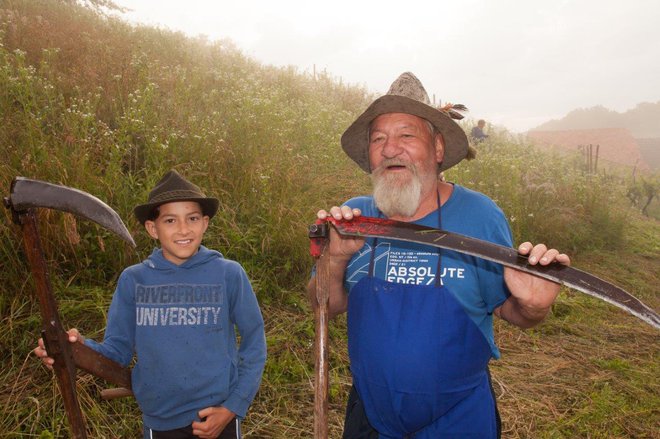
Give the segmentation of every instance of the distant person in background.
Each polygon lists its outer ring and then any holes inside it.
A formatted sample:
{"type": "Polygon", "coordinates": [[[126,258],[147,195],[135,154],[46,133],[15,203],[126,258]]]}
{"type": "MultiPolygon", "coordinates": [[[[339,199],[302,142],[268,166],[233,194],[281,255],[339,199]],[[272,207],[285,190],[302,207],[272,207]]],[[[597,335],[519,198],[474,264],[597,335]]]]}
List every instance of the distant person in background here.
{"type": "Polygon", "coordinates": [[[483,130],[485,126],[486,121],[482,119],[478,121],[477,126],[474,127],[471,131],[471,136],[473,140],[477,143],[481,142],[485,139],[489,137],[489,136],[485,134],[483,130]]]}

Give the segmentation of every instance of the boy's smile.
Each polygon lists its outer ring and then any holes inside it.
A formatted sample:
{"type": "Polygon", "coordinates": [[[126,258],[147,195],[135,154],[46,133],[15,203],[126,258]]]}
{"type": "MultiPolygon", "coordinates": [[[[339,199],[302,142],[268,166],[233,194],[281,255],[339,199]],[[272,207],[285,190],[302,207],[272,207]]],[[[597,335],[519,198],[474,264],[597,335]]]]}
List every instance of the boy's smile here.
{"type": "Polygon", "coordinates": [[[209,217],[203,215],[201,207],[196,201],[179,201],[164,204],[159,207],[159,215],[154,221],[145,221],[145,227],[150,236],[159,240],[165,259],[177,265],[181,264],[194,255],[198,250],[209,222],[209,217]]]}

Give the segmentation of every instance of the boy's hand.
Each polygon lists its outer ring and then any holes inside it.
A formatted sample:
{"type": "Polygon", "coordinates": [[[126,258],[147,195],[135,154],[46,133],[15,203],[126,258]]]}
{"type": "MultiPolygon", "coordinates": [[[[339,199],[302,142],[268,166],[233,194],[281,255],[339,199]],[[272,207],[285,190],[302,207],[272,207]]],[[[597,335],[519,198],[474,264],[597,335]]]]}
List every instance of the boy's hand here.
{"type": "Polygon", "coordinates": [[[229,423],[235,418],[236,414],[223,407],[211,407],[201,410],[198,414],[199,418],[202,419],[207,418],[203,421],[192,423],[193,434],[203,439],[214,439],[218,437],[229,423]]]}
{"type": "MultiPolygon", "coordinates": [[[[33,351],[37,357],[39,357],[43,363],[47,368],[52,370],[52,366],[54,363],[54,359],[47,354],[44,343],[42,338],[38,338],[38,345],[33,351]]],[[[73,343],[77,342],[84,343],[84,338],[79,332],[76,328],[73,328],[67,331],[69,342],[73,343]]]]}

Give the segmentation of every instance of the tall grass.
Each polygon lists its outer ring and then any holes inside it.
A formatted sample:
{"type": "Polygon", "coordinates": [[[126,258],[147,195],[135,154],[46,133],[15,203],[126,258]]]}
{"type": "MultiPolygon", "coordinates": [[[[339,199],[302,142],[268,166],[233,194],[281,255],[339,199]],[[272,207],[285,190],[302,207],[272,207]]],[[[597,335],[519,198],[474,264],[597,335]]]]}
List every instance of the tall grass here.
{"type": "MultiPolygon", "coordinates": [[[[296,70],[262,67],[232,49],[185,39],[181,36],[148,28],[133,28],[119,22],[103,20],[83,9],[78,13],[86,19],[71,23],[65,7],[52,2],[15,2],[18,6],[5,24],[6,42],[0,50],[3,117],[6,123],[0,138],[8,159],[2,176],[22,175],[70,185],[100,195],[124,217],[144,249],[148,245],[130,214],[131,207],[145,199],[148,191],[167,169],[174,167],[221,200],[221,208],[208,240],[259,273],[269,266],[280,264],[269,276],[274,286],[290,285],[291,277],[305,270],[290,265],[291,254],[304,260],[305,248],[296,237],[303,232],[290,218],[301,218],[326,195],[313,187],[313,176],[332,175],[341,163],[333,140],[354,114],[352,103],[365,101],[364,92],[339,85],[329,77],[311,78],[296,74],[296,70]],[[51,38],[72,46],[70,29],[83,27],[86,37],[82,47],[32,47],[48,40],[30,39],[29,50],[13,46],[24,32],[38,34],[34,16],[23,14],[39,3],[39,12],[54,11],[52,17],[40,15],[39,23],[49,23],[53,31],[51,38]],[[87,47],[108,47],[96,62],[92,62],[87,47]],[[63,20],[62,27],[55,27],[49,20],[63,20]]],[[[80,246],[59,242],[52,247],[70,249],[69,259],[90,261],[81,268],[86,272],[93,261],[109,272],[117,272],[128,260],[113,256],[121,252],[113,241],[103,240],[110,264],[94,260],[100,252],[96,234],[83,229],[80,246]]],[[[67,236],[56,233],[62,224],[53,225],[52,239],[61,240],[67,236]]],[[[44,223],[46,240],[50,239],[49,226],[44,223]]]]}
{"type": "Polygon", "coordinates": [[[484,143],[478,145],[477,159],[466,162],[447,172],[447,177],[491,196],[507,214],[515,239],[543,242],[574,255],[589,251],[620,249],[626,240],[625,227],[630,217],[635,216],[625,198],[626,189],[625,178],[612,172],[605,174],[591,174],[583,172],[576,158],[541,150],[523,141],[515,141],[506,133],[496,133],[484,143]]]}
{"type": "MultiPolygon", "coordinates": [[[[311,265],[305,229],[317,210],[368,190],[368,179],[342,152],[337,139],[372,98],[361,88],[339,83],[327,74],[312,76],[292,68],[273,68],[247,58],[229,42],[210,43],[164,30],[129,25],[91,9],[53,0],[16,0],[0,2],[0,187],[6,190],[17,175],[73,186],[100,197],[119,213],[138,242],[137,251],[97,226],[67,214],[40,210],[39,225],[63,321],[99,339],[116,278],[122,269],[146,256],[154,245],[130,213],[165,171],[175,168],[221,201],[204,243],[241,263],[250,275],[266,318],[269,357],[262,386],[244,426],[249,438],[307,438],[311,432],[313,322],[303,292],[311,265]]],[[[653,333],[638,329],[634,322],[604,306],[568,294],[555,306],[555,316],[538,331],[523,332],[498,324],[498,333],[505,359],[494,367],[509,437],[549,437],[604,436],[651,437],[658,422],[658,387],[649,377],[657,376],[658,345],[653,333]],[[560,365],[530,384],[521,369],[546,370],[548,356],[560,351],[579,372],[558,373],[560,365]],[[589,330],[602,319],[608,323],[596,333],[589,330]],[[627,414],[625,429],[616,420],[621,412],[627,414]],[[617,405],[607,402],[615,392],[617,405]]],[[[478,158],[448,171],[447,178],[486,193],[497,200],[511,221],[516,240],[544,241],[572,253],[579,263],[623,283],[657,306],[658,226],[626,207],[615,176],[586,176],[568,159],[546,153],[502,134],[481,145],[478,158]]],[[[17,227],[3,208],[0,223],[0,359],[0,431],[8,437],[66,437],[62,404],[51,376],[29,353],[39,333],[39,314],[17,227]]],[[[139,437],[139,413],[133,400],[99,402],[97,392],[105,383],[81,373],[78,386],[92,437],[139,437]]],[[[350,384],[345,337],[345,319],[340,318],[331,325],[331,437],[340,436],[343,406],[350,384]]]]}

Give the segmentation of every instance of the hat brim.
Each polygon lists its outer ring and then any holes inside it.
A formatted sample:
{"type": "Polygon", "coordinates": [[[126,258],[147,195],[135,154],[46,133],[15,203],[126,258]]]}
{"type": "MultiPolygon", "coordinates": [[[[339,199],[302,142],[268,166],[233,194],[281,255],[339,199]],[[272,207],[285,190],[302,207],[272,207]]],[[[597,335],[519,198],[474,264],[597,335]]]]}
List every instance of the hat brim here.
{"type": "Polygon", "coordinates": [[[450,117],[433,107],[408,97],[396,95],[385,95],[375,100],[353,123],[344,133],[341,138],[342,147],[346,154],[360,166],[365,172],[370,173],[368,128],[371,122],[378,116],[388,113],[402,113],[411,114],[427,120],[442,134],[445,146],[444,155],[439,171],[443,171],[455,165],[464,159],[467,155],[469,142],[463,129],[450,117]]]}
{"type": "Polygon", "coordinates": [[[192,197],[183,199],[179,198],[168,200],[163,200],[153,203],[149,203],[136,206],[133,211],[135,216],[141,224],[144,224],[151,216],[154,209],[164,204],[172,202],[189,201],[193,201],[199,203],[202,209],[202,214],[211,218],[217,213],[219,203],[219,199],[204,197],[205,198],[192,197]]]}

